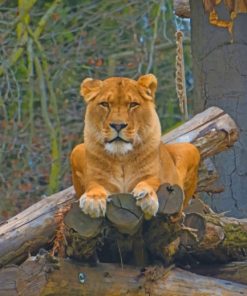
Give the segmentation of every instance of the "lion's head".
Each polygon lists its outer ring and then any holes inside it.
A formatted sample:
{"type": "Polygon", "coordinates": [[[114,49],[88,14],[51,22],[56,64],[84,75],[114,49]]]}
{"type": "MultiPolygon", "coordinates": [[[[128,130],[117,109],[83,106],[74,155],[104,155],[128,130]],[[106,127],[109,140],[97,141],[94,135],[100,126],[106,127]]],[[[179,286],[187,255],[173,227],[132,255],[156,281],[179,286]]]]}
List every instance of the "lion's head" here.
{"type": "Polygon", "coordinates": [[[112,154],[126,154],[134,149],[138,146],[143,146],[148,140],[150,145],[159,145],[160,137],[160,123],[155,108],[154,98],[157,85],[157,79],[153,74],[148,74],[140,77],[137,81],[131,79],[119,77],[109,78],[103,81],[99,80],[94,80],[90,78],[85,79],[81,85],[81,93],[87,105],[85,121],[84,138],[86,145],[93,142],[94,145],[98,144],[103,147],[108,152],[112,154]]]}

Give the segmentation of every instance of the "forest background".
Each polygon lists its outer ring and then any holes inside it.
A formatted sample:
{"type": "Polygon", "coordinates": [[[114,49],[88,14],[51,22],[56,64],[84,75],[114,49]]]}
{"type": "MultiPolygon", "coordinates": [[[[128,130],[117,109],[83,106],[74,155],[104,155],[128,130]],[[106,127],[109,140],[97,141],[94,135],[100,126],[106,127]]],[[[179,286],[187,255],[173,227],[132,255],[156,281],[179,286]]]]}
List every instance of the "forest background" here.
{"type": "Polygon", "coordinates": [[[188,21],[180,19],[174,15],[171,0],[63,0],[22,0],[14,1],[0,0],[0,162],[0,221],[15,214],[44,197],[71,185],[71,176],[69,162],[69,156],[73,147],[83,140],[83,117],[85,106],[79,94],[80,83],[84,78],[89,77],[104,79],[110,76],[123,76],[134,78],[146,73],[152,73],[157,76],[159,83],[156,99],[157,109],[164,132],[182,123],[176,92],[175,79],[176,44],[175,33],[178,28],[184,32],[184,55],[186,67],[186,79],[189,113],[191,117],[193,104],[191,93],[193,89],[193,80],[191,70],[190,35],[190,26],[188,21]]]}

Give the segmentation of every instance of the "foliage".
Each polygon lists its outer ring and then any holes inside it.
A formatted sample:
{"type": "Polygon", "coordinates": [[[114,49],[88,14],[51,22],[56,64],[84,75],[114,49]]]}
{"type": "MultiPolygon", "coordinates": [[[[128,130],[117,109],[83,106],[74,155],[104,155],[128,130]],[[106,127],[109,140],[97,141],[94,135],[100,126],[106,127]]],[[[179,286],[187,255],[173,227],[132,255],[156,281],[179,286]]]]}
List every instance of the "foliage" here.
{"type": "MultiPolygon", "coordinates": [[[[42,194],[48,194],[71,185],[69,162],[69,154],[75,144],[81,142],[83,125],[82,115],[84,106],[79,94],[79,85],[83,78],[90,76],[103,79],[109,76],[124,76],[136,78],[141,74],[152,72],[158,77],[159,85],[157,96],[157,107],[163,129],[169,128],[181,119],[176,98],[174,79],[175,67],[175,40],[176,20],[173,14],[171,0],[150,1],[134,0],[92,0],[48,0],[44,1],[32,0],[20,0],[16,1],[0,1],[0,39],[1,45],[0,86],[0,216],[5,217],[12,215],[39,199],[42,194]]],[[[181,23],[186,32],[185,60],[190,61],[187,23],[181,23]]]]}

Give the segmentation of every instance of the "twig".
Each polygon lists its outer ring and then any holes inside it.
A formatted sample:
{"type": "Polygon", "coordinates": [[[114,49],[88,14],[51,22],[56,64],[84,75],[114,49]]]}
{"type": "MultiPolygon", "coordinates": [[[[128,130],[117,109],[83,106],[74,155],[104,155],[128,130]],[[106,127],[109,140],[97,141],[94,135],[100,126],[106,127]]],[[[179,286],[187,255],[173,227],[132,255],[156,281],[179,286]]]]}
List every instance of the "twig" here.
{"type": "MultiPolygon", "coordinates": [[[[39,37],[43,31],[50,17],[54,11],[61,2],[61,0],[55,0],[51,6],[40,20],[35,31],[34,32],[35,37],[38,38],[40,38],[39,37]]],[[[9,67],[13,66],[19,59],[22,55],[24,51],[24,47],[28,40],[27,35],[24,34],[16,46],[17,49],[11,54],[9,59],[5,64],[9,67]]],[[[0,66],[0,77],[4,74],[5,70],[5,68],[4,66],[0,66]]]]}
{"type": "Polygon", "coordinates": [[[34,91],[33,86],[33,78],[34,72],[33,65],[34,61],[33,50],[33,44],[31,39],[29,39],[27,45],[27,55],[28,69],[28,73],[29,91],[29,122],[30,126],[29,141],[29,148],[31,147],[34,131],[34,124],[33,120],[34,116],[33,111],[34,91]]]}
{"type": "Polygon", "coordinates": [[[155,42],[157,38],[158,24],[160,16],[161,10],[161,2],[158,7],[157,12],[154,23],[153,36],[151,43],[149,56],[149,60],[148,65],[146,71],[146,73],[149,73],[151,69],[153,64],[153,60],[155,47],[155,42]]]}
{"type": "Polygon", "coordinates": [[[53,126],[48,113],[47,103],[48,99],[45,84],[45,80],[43,70],[40,62],[37,56],[34,59],[35,66],[37,73],[40,88],[41,94],[41,105],[42,115],[44,119],[46,125],[48,129],[50,134],[51,146],[51,153],[52,159],[51,170],[49,178],[49,191],[52,192],[56,191],[58,188],[58,178],[60,171],[60,156],[59,141],[57,135],[56,129],[53,126]]]}
{"type": "Polygon", "coordinates": [[[4,41],[6,39],[9,34],[13,32],[13,28],[20,22],[22,22],[22,21],[26,16],[35,4],[38,1],[36,0],[28,0],[26,3],[24,8],[20,10],[19,9],[19,14],[15,19],[13,22],[7,24],[11,26],[11,29],[4,33],[1,37],[4,41]]]}

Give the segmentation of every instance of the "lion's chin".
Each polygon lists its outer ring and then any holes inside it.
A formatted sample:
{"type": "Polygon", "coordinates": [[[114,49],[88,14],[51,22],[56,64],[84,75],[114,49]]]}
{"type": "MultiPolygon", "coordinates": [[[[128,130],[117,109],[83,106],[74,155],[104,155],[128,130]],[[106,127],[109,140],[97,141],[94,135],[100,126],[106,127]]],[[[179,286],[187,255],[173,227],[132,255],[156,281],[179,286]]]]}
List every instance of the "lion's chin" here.
{"type": "Polygon", "coordinates": [[[105,149],[108,153],[116,155],[124,155],[128,153],[133,150],[133,144],[131,143],[126,143],[121,141],[117,141],[110,143],[106,143],[105,145],[105,149]]]}

